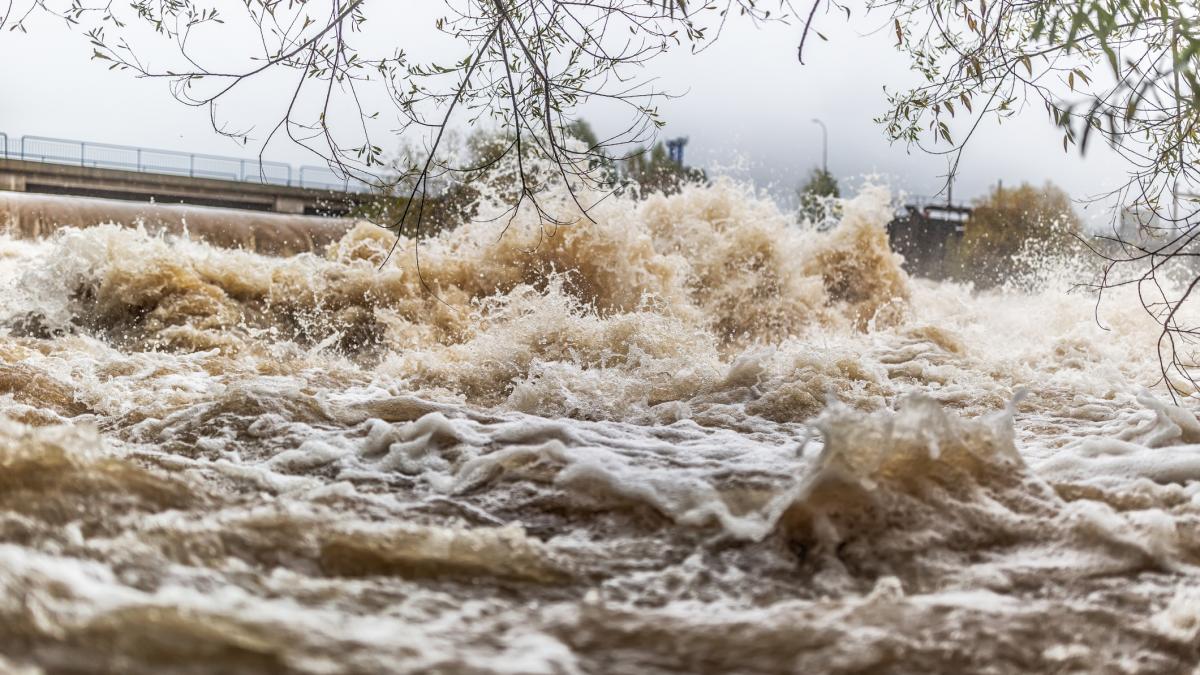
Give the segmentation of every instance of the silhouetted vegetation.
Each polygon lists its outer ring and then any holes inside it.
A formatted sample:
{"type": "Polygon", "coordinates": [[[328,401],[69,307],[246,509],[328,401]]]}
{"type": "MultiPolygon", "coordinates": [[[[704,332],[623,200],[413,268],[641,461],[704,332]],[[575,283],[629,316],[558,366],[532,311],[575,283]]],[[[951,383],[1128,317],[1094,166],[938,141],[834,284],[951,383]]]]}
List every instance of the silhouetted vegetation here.
{"type": "Polygon", "coordinates": [[[641,150],[617,164],[617,173],[623,184],[636,183],[642,196],[660,192],[666,194],[677,192],[681,186],[689,182],[702,182],[707,179],[705,173],[701,170],[681,165],[671,160],[663,143],[659,142],[648,150],[641,150]]]}
{"type": "MultiPolygon", "coordinates": [[[[429,171],[429,185],[422,195],[411,197],[413,181],[420,178],[404,171],[420,151],[411,147],[404,147],[392,164],[393,175],[382,182],[376,198],[355,208],[350,215],[383,224],[396,223],[403,215],[406,224],[413,227],[420,211],[422,233],[432,234],[457,225],[476,216],[481,186],[485,185],[504,203],[518,203],[515,192],[531,181],[544,180],[551,177],[538,174],[536,155],[531,151],[525,151],[526,166],[523,178],[515,173],[495,170],[504,159],[512,139],[497,131],[477,130],[466,136],[454,136],[443,141],[443,150],[447,156],[434,165],[471,167],[470,171],[459,170],[429,171]],[[410,198],[417,201],[408,209],[410,198]]],[[[661,142],[648,149],[639,148],[629,155],[621,158],[609,156],[586,120],[576,119],[567,130],[579,144],[589,148],[592,175],[603,187],[620,191],[635,189],[637,195],[642,197],[657,193],[672,194],[689,182],[704,182],[707,176],[702,170],[679,164],[671,159],[661,142]]],[[[543,162],[540,170],[554,169],[543,162]]]]}
{"type": "Polygon", "coordinates": [[[806,181],[797,191],[799,202],[799,217],[801,221],[811,223],[823,228],[837,222],[840,212],[840,208],[835,200],[841,196],[840,190],[837,180],[828,170],[820,168],[814,168],[806,181]]]}
{"type": "Polygon", "coordinates": [[[1025,183],[1012,189],[997,185],[985,196],[975,200],[971,217],[966,223],[955,258],[961,269],[958,276],[985,286],[999,284],[1013,271],[1014,257],[1031,247],[1036,247],[1041,254],[1064,253],[1078,247],[1078,236],[1082,231],[1081,221],[1073,209],[1069,195],[1048,181],[1041,188],[1025,183]]]}

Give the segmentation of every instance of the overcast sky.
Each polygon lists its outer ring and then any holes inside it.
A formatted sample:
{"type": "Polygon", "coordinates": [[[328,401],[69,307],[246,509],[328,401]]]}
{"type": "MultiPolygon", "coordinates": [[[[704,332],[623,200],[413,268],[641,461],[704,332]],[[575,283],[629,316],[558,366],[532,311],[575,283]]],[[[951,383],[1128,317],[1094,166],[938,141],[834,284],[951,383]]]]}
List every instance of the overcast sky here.
{"type": "MultiPolygon", "coordinates": [[[[687,163],[734,172],[780,194],[789,192],[821,158],[821,131],[812,119],[823,119],[829,131],[829,167],[834,174],[851,182],[866,174],[880,174],[896,189],[923,196],[940,189],[945,160],[887,142],[873,118],[885,109],[884,84],[894,88],[912,80],[901,57],[890,47],[887,30],[871,34],[861,15],[849,24],[838,14],[817,18],[829,41],[810,40],[804,67],[796,61],[798,26],[773,25],[759,28],[733,18],[717,44],[698,56],[682,50],[647,64],[646,75],[658,78],[658,87],[685,95],[659,106],[668,123],[662,137],[688,136],[687,163]]],[[[49,20],[34,22],[28,35],[3,31],[0,43],[0,129],[12,138],[27,134],[252,157],[255,153],[213,133],[205,111],[187,108],[172,99],[164,81],[137,80],[90,60],[87,40],[49,20]]],[[[1062,151],[1059,138],[1040,105],[1001,125],[993,122],[982,127],[966,153],[955,188],[955,199],[976,197],[1000,179],[1006,184],[1052,180],[1078,199],[1116,186],[1123,174],[1121,162],[1100,147],[1085,158],[1062,151]]],[[[366,10],[379,44],[399,42],[415,55],[443,55],[457,47],[432,33],[431,21],[439,3],[379,2],[366,10]]],[[[228,113],[233,122],[265,114],[287,95],[282,83],[266,83],[228,113]]],[[[267,158],[307,165],[315,162],[298,149],[278,143],[267,152],[267,158]]],[[[620,122],[598,111],[588,114],[602,135],[620,122]]]]}

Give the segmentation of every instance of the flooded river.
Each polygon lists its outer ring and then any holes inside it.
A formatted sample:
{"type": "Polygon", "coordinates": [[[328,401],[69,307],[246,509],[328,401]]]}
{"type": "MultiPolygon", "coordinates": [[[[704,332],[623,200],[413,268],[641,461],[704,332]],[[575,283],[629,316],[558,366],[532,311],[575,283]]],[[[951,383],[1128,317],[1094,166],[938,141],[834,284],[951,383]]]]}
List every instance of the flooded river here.
{"type": "Polygon", "coordinates": [[[1132,296],[1111,296],[1096,323],[1094,297],[1070,292],[1072,274],[1045,269],[1002,291],[908,278],[887,246],[888,194],[870,187],[846,205],[842,223],[828,233],[807,231],[742,187],[721,181],[668,197],[605,200],[586,223],[549,229],[526,216],[477,221],[421,242],[419,264],[407,239],[389,259],[392,235],[363,223],[321,254],[270,257],[112,225],[62,230],[47,240],[0,239],[0,672],[140,673],[1195,673],[1200,657],[1200,421],[1157,388],[1156,329],[1132,296]]]}

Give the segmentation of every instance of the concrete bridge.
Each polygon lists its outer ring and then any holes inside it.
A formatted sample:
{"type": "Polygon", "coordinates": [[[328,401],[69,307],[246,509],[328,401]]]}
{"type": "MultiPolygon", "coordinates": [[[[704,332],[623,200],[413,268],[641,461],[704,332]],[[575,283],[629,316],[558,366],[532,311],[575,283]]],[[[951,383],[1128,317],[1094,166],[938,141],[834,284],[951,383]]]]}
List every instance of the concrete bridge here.
{"type": "Polygon", "coordinates": [[[0,132],[0,191],[9,191],[93,197],[131,201],[210,206],[291,214],[341,216],[372,197],[367,185],[340,180],[324,167],[302,167],[295,173],[288,164],[30,136],[12,139],[0,132]]]}

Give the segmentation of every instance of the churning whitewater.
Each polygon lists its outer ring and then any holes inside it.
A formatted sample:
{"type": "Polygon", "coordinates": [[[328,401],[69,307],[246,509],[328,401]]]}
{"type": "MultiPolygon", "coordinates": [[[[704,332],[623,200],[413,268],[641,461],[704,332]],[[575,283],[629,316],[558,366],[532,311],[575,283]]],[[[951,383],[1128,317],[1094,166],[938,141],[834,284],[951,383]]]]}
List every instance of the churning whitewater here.
{"type": "Polygon", "coordinates": [[[888,193],[872,186],[844,204],[841,224],[826,233],[805,229],[742,185],[721,181],[668,196],[607,198],[575,226],[543,227],[524,209],[514,219],[481,217],[421,242],[419,248],[362,223],[320,254],[271,257],[116,225],[61,230],[48,240],[0,239],[0,670],[19,672],[213,673],[1196,673],[1200,651],[1200,421],[1157,388],[1156,326],[1132,296],[1106,299],[1096,322],[1094,297],[1068,291],[1076,278],[1046,263],[1000,292],[909,278],[887,244],[888,193]]]}

